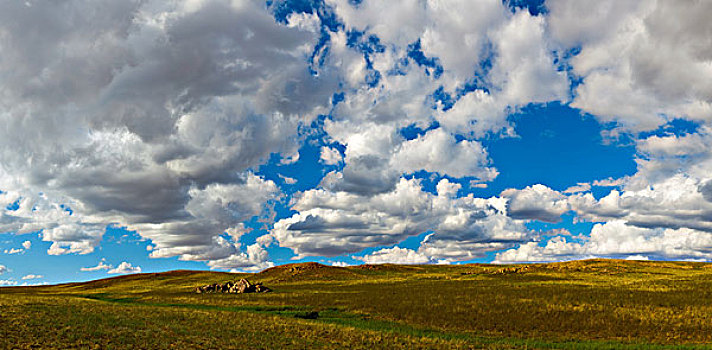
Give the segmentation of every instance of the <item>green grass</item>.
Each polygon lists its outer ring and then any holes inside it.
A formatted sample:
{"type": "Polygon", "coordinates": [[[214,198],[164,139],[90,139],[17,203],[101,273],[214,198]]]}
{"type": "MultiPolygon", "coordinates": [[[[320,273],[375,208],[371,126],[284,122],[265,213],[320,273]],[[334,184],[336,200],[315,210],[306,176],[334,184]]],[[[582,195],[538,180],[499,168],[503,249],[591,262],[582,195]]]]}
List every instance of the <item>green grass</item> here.
{"type": "Polygon", "coordinates": [[[711,349],[712,337],[712,265],[696,263],[591,260],[563,263],[523,266],[466,265],[460,266],[405,266],[389,265],[336,268],[311,263],[282,266],[256,274],[237,274],[183,271],[125,276],[83,283],[50,286],[0,288],[0,348],[234,348],[248,346],[252,348],[474,348],[507,349],[532,348],[570,349],[648,349],[652,348],[711,349]],[[192,289],[199,285],[243,278],[263,283],[275,291],[267,294],[193,294],[192,289]]]}

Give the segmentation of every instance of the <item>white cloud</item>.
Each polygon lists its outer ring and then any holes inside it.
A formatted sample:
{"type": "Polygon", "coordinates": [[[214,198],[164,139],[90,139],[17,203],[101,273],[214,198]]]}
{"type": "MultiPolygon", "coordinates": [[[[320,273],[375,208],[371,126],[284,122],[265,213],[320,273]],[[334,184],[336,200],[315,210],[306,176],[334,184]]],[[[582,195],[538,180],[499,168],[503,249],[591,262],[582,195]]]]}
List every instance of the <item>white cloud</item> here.
{"type": "Polygon", "coordinates": [[[93,225],[85,225],[78,223],[67,223],[67,224],[51,228],[43,229],[42,236],[43,240],[53,242],[47,252],[50,255],[58,255],[74,253],[79,254],[88,254],[94,251],[94,247],[98,244],[104,232],[104,228],[93,225]]]}
{"type": "Polygon", "coordinates": [[[389,163],[392,156],[391,152],[402,140],[396,132],[395,127],[384,127],[374,123],[355,123],[348,121],[341,122],[327,122],[325,126],[327,131],[342,144],[346,146],[344,162],[344,168],[339,172],[333,172],[326,175],[322,181],[322,186],[338,190],[346,191],[357,194],[375,194],[392,190],[399,177],[398,171],[389,167],[389,163]]]}
{"type": "Polygon", "coordinates": [[[423,2],[418,0],[392,1],[385,2],[379,1],[365,1],[357,6],[353,6],[346,0],[327,0],[327,3],[333,6],[338,16],[351,27],[362,30],[367,29],[385,41],[394,43],[401,46],[409,44],[419,37],[423,30],[423,22],[427,14],[423,2]]]}
{"type": "Polygon", "coordinates": [[[0,274],[4,274],[4,273],[8,272],[8,268],[6,266],[2,265],[0,265],[0,274]]]}
{"type": "MultiPolygon", "coordinates": [[[[6,254],[18,254],[23,253],[31,248],[31,242],[29,241],[25,241],[21,244],[23,248],[15,248],[5,249],[3,252],[6,254]]],[[[2,217],[0,213],[0,215],[0,220],[2,217]]]]}
{"type": "Polygon", "coordinates": [[[594,182],[594,186],[614,186],[619,187],[598,200],[590,193],[579,193],[569,196],[567,200],[572,208],[578,215],[578,219],[599,222],[623,221],[626,225],[647,229],[669,229],[673,230],[688,229],[695,231],[712,232],[712,222],[709,215],[712,211],[712,188],[708,174],[712,167],[711,139],[708,127],[703,126],[694,134],[652,136],[639,140],[637,146],[640,157],[636,160],[638,164],[638,171],[635,175],[616,180],[610,180],[594,182]]]}
{"type": "Polygon", "coordinates": [[[577,183],[577,185],[574,185],[569,187],[563,191],[561,193],[568,194],[583,192],[590,191],[591,187],[591,183],[577,183]]]}
{"type": "Polygon", "coordinates": [[[475,177],[483,181],[491,181],[499,174],[494,168],[490,168],[487,152],[478,142],[465,140],[457,142],[453,136],[439,128],[428,132],[423,136],[402,143],[391,160],[392,167],[404,173],[414,172],[420,170],[450,175],[454,177],[475,177]]]}
{"type": "Polygon", "coordinates": [[[560,222],[562,214],[569,210],[569,205],[564,195],[545,186],[537,183],[536,185],[528,186],[522,190],[508,189],[502,192],[501,196],[509,199],[507,205],[508,215],[514,218],[528,220],[538,220],[548,222],[560,222]]]}
{"type": "Polygon", "coordinates": [[[497,169],[491,167],[487,152],[478,141],[463,140],[459,141],[451,134],[440,128],[429,131],[423,135],[411,140],[404,140],[393,127],[385,127],[372,123],[359,125],[359,131],[347,126],[329,123],[326,128],[346,146],[345,167],[339,172],[333,172],[322,180],[322,186],[337,191],[345,191],[357,194],[374,194],[392,191],[401,175],[422,170],[457,177],[473,177],[480,181],[492,181],[498,174],[497,169]]]}
{"type": "Polygon", "coordinates": [[[542,235],[546,235],[555,236],[557,235],[562,236],[572,236],[572,234],[568,229],[564,228],[553,228],[555,229],[548,230],[543,232],[542,235]]]}
{"type": "Polygon", "coordinates": [[[651,228],[644,228],[628,225],[623,221],[615,220],[602,224],[595,224],[589,237],[584,237],[582,242],[567,241],[564,237],[559,236],[553,238],[545,244],[541,245],[536,242],[530,242],[497,254],[495,261],[500,262],[520,262],[565,260],[586,257],[622,257],[632,259],[638,259],[642,256],[649,258],[682,260],[687,259],[700,259],[711,260],[712,233],[685,228],[675,229],[651,228]]]}
{"type": "Polygon", "coordinates": [[[540,246],[538,242],[529,242],[522,244],[517,248],[511,249],[497,253],[493,263],[499,263],[535,262],[547,262],[573,259],[575,257],[579,257],[580,251],[578,246],[572,243],[568,243],[564,238],[556,237],[550,240],[544,247],[540,246]]]}
{"type": "Polygon", "coordinates": [[[225,258],[220,259],[210,260],[208,263],[211,269],[229,269],[234,272],[243,271],[251,272],[260,271],[274,266],[274,262],[268,261],[269,255],[262,245],[257,243],[247,246],[245,253],[235,253],[225,258]]]}
{"type": "Polygon", "coordinates": [[[485,183],[480,183],[479,181],[475,180],[471,180],[469,184],[470,187],[475,188],[486,188],[489,186],[485,183]]]}
{"type": "Polygon", "coordinates": [[[627,179],[626,178],[612,179],[614,178],[609,178],[607,179],[595,180],[592,184],[593,186],[606,187],[617,187],[623,185],[627,179]]]}
{"type": "Polygon", "coordinates": [[[455,132],[464,132],[469,131],[476,137],[482,137],[491,132],[504,131],[504,135],[513,135],[514,132],[506,119],[505,101],[499,100],[494,96],[489,93],[482,90],[477,90],[464,96],[457,101],[452,108],[441,113],[438,117],[438,121],[442,124],[445,129],[455,132]]]}
{"type": "Polygon", "coordinates": [[[551,53],[553,47],[546,35],[546,25],[545,18],[541,16],[532,16],[526,11],[518,11],[504,24],[493,32],[492,37],[498,57],[494,60],[492,69],[489,74],[492,85],[502,88],[501,96],[510,106],[521,106],[530,103],[539,103],[554,100],[561,100],[566,101],[568,92],[568,81],[565,73],[558,70],[554,64],[554,59],[551,53]]]}
{"type": "Polygon", "coordinates": [[[28,275],[23,276],[22,279],[23,280],[40,279],[44,277],[43,275],[28,274],[28,275]]]}
{"type": "Polygon", "coordinates": [[[687,228],[712,232],[712,221],[708,215],[712,210],[712,203],[705,199],[709,192],[705,185],[707,180],[702,180],[679,174],[639,189],[613,190],[606,196],[597,200],[590,193],[574,195],[568,198],[571,208],[576,211],[580,218],[596,222],[619,220],[624,220],[627,224],[647,228],[687,228]]]}
{"type": "Polygon", "coordinates": [[[426,6],[428,18],[430,22],[428,26],[423,26],[424,30],[421,36],[423,51],[427,56],[440,58],[445,69],[451,72],[454,77],[462,79],[468,77],[476,70],[478,60],[472,58],[480,58],[484,56],[489,32],[493,29],[508,22],[508,10],[502,3],[495,0],[489,0],[477,3],[465,0],[458,0],[453,2],[428,1],[426,6]]]}
{"type": "Polygon", "coordinates": [[[192,188],[189,192],[191,199],[185,204],[185,210],[190,216],[188,220],[159,224],[149,224],[129,225],[129,229],[135,229],[145,237],[150,238],[154,246],[149,256],[156,258],[178,256],[180,260],[207,261],[210,266],[220,266],[220,268],[245,268],[243,261],[246,252],[241,251],[239,242],[231,242],[220,236],[215,236],[214,232],[224,232],[239,225],[239,223],[263,212],[265,203],[278,197],[281,193],[275,183],[249,173],[242,184],[212,184],[203,189],[192,188]],[[234,266],[225,265],[230,261],[234,262],[234,266]]]}
{"type": "Polygon", "coordinates": [[[283,180],[285,184],[292,185],[297,183],[298,181],[297,179],[289,177],[279,174],[279,177],[283,180]]]}
{"type": "Polygon", "coordinates": [[[12,286],[17,285],[18,282],[13,280],[0,280],[0,286],[12,286]]]}
{"type": "Polygon", "coordinates": [[[382,264],[386,263],[401,264],[424,264],[430,262],[430,259],[426,256],[416,251],[405,248],[394,247],[392,248],[385,248],[364,256],[354,256],[353,258],[364,262],[368,264],[382,264]]]}
{"type": "Polygon", "coordinates": [[[626,260],[639,261],[645,261],[650,260],[649,257],[641,255],[633,255],[626,257],[626,260]]]}
{"type": "Polygon", "coordinates": [[[610,0],[584,4],[555,0],[546,3],[549,9],[548,22],[553,38],[558,40],[564,47],[580,46],[581,50],[571,61],[574,73],[583,77],[583,83],[578,86],[572,106],[583,109],[604,121],[614,120],[635,131],[655,129],[666,121],[665,116],[683,117],[698,120],[708,120],[712,107],[711,101],[712,83],[706,78],[712,74],[712,66],[708,65],[712,58],[708,34],[712,26],[705,18],[705,14],[712,11],[712,4],[705,2],[696,2],[681,6],[675,3],[651,1],[625,2],[610,0]]]}
{"type": "MultiPolygon", "coordinates": [[[[326,0],[344,26],[323,36],[329,41],[315,55],[311,54],[323,34],[316,14],[293,14],[286,24],[277,23],[262,0],[155,1],[129,2],[75,0],[29,7],[20,2],[0,3],[0,93],[0,209],[0,227],[0,232],[41,233],[51,255],[93,253],[109,224],[128,228],[151,242],[150,256],[205,262],[215,269],[258,270],[271,265],[266,247],[273,241],[302,255],[353,254],[368,248],[394,245],[411,236],[432,231],[417,250],[380,250],[368,259],[465,260],[493,250],[520,247],[498,254],[500,260],[563,258],[603,253],[688,258],[705,258],[704,235],[712,230],[712,139],[708,125],[686,135],[636,133],[656,128],[673,118],[687,118],[706,125],[712,114],[712,97],[709,3],[676,4],[653,1],[546,2],[550,12],[534,17],[526,10],[510,11],[505,1],[366,1],[326,0]],[[515,135],[510,115],[528,104],[561,101],[618,127],[607,131],[610,137],[630,132],[636,139],[638,172],[634,176],[581,183],[559,192],[539,184],[503,191],[501,197],[477,198],[444,179],[431,194],[406,174],[424,171],[471,183],[471,187],[484,188],[499,175],[482,140],[515,135]],[[245,222],[254,218],[266,223],[273,219],[272,204],[285,198],[277,183],[255,174],[275,153],[283,165],[298,161],[299,149],[317,115],[326,115],[319,158],[322,164],[336,166],[317,187],[295,195],[290,203],[296,214],[278,221],[269,234],[251,245],[241,244],[245,222]],[[602,223],[586,244],[557,237],[542,247],[524,225],[525,220],[556,222],[571,209],[582,219],[602,223]],[[632,237],[650,252],[605,248],[603,236],[622,244],[632,237]],[[617,187],[609,195],[597,199],[589,192],[592,186],[617,187]],[[677,252],[668,245],[677,237],[687,237],[677,252]],[[356,46],[380,44],[367,54],[352,46],[356,46]],[[403,137],[405,127],[418,128],[418,135],[403,137]],[[582,79],[571,96],[569,78],[582,79]],[[350,29],[365,33],[359,39],[346,35],[350,29]],[[605,231],[615,225],[626,237],[605,231]]],[[[31,249],[30,240],[4,251],[9,254],[31,249]]],[[[103,261],[82,271],[110,269],[103,261]]],[[[280,184],[294,185],[298,180],[281,175],[280,184]]]]}
{"type": "MultiPolygon", "coordinates": [[[[529,191],[525,205],[517,204],[518,199],[510,196],[509,213],[517,218],[523,207],[525,212],[544,213],[548,215],[528,215],[541,219],[547,216],[556,217],[567,207],[577,214],[575,220],[596,222],[588,237],[580,235],[573,240],[557,235],[545,244],[531,242],[498,254],[496,260],[500,262],[529,261],[549,261],[594,256],[627,258],[643,256],[652,259],[674,259],[679,260],[698,259],[709,260],[712,243],[712,222],[709,217],[712,212],[712,186],[708,175],[712,165],[709,128],[703,125],[695,134],[649,136],[638,141],[636,145],[639,153],[637,174],[619,179],[610,179],[592,182],[594,186],[618,187],[605,196],[596,199],[591,192],[569,191],[569,196],[564,196],[551,190],[529,191]],[[562,210],[550,210],[557,207],[562,210]]],[[[502,194],[527,194],[526,190],[507,190],[502,194]]]]}
{"type": "MultiPolygon", "coordinates": [[[[598,199],[592,193],[575,191],[566,197],[549,191],[547,196],[533,196],[526,203],[534,203],[524,207],[532,210],[554,214],[554,218],[560,211],[547,210],[559,202],[561,209],[568,207],[577,214],[576,220],[596,222],[589,236],[577,236],[574,241],[558,235],[545,244],[531,242],[498,254],[497,261],[502,262],[525,261],[549,261],[590,256],[618,257],[623,258],[642,256],[652,259],[711,259],[710,248],[712,244],[712,222],[709,215],[712,211],[709,171],[712,167],[712,155],[708,146],[710,137],[707,127],[703,126],[696,134],[653,136],[641,139],[637,145],[639,152],[638,171],[635,175],[615,180],[593,181],[593,186],[614,186],[619,188],[598,199]]],[[[517,214],[516,202],[510,198],[510,214],[517,214]]]]}
{"type": "Polygon", "coordinates": [[[325,122],[325,128],[330,137],[346,147],[343,171],[328,180],[331,189],[363,194],[382,193],[393,190],[401,174],[422,170],[457,177],[475,177],[485,182],[493,180],[498,173],[491,165],[486,151],[474,137],[482,137],[489,133],[513,133],[506,116],[513,109],[527,104],[568,98],[567,74],[555,68],[551,45],[546,37],[545,20],[523,11],[514,14],[500,1],[490,1],[475,4],[467,1],[456,1],[445,5],[437,1],[380,3],[367,0],[355,6],[344,1],[333,0],[329,2],[348,27],[377,35],[385,50],[369,54],[373,67],[381,73],[379,83],[373,87],[362,86],[346,91],[344,101],[336,105],[332,119],[325,122]],[[477,73],[481,78],[480,87],[455,99],[453,108],[447,110],[442,103],[436,103],[435,120],[429,111],[433,104],[432,93],[442,87],[447,94],[456,95],[466,82],[472,81],[477,73]],[[419,42],[426,58],[442,65],[443,72],[436,74],[434,67],[426,68],[407,58],[414,42],[419,42]],[[436,120],[442,126],[412,140],[405,140],[397,133],[400,128],[413,125],[425,129],[436,120]],[[486,60],[493,67],[486,71],[480,65],[486,60]],[[384,11],[388,12],[389,22],[383,22],[384,11]],[[385,73],[397,69],[401,74],[385,73]],[[409,64],[403,67],[402,60],[409,60],[409,64]]]}
{"type": "Polygon", "coordinates": [[[103,258],[102,261],[99,262],[97,266],[89,267],[84,267],[80,268],[80,271],[85,272],[113,269],[111,265],[106,265],[103,258]]]}
{"type": "Polygon", "coordinates": [[[2,146],[0,154],[0,196],[20,198],[20,209],[0,214],[1,232],[29,233],[42,230],[42,240],[52,242],[48,254],[89,254],[100,242],[107,224],[117,224],[133,229],[156,244],[155,255],[170,256],[166,252],[179,252],[182,258],[203,256],[211,249],[221,250],[213,239],[242,220],[265,213],[265,202],[274,198],[276,188],[267,181],[257,180],[248,170],[265,162],[273,152],[293,160],[299,145],[297,130],[327,108],[337,80],[324,71],[317,76],[309,73],[307,58],[318,38],[318,27],[310,24],[314,19],[303,16],[286,25],[276,23],[261,1],[162,2],[158,1],[118,3],[75,1],[26,8],[21,2],[0,4],[0,47],[9,52],[0,63],[0,104],[7,107],[0,114],[2,146]],[[205,196],[221,196],[220,191],[235,191],[243,196],[208,204],[210,211],[205,213],[194,205],[196,201],[207,204],[205,196]],[[61,204],[71,207],[70,213],[61,204]]]}
{"type": "Polygon", "coordinates": [[[111,269],[107,271],[109,274],[123,274],[140,273],[142,269],[138,266],[132,266],[132,264],[127,262],[122,262],[115,268],[111,269]]]}
{"type": "Polygon", "coordinates": [[[324,164],[331,165],[337,165],[343,161],[343,157],[340,151],[335,148],[330,147],[322,146],[320,155],[320,159],[324,164]]]}
{"type": "Polygon", "coordinates": [[[356,253],[366,248],[398,243],[404,239],[431,230],[435,232],[424,241],[418,252],[433,260],[445,258],[459,260],[480,256],[487,251],[511,247],[514,243],[527,240],[529,235],[522,222],[513,220],[506,215],[506,200],[501,198],[482,199],[470,195],[458,198],[454,197],[461,185],[442,180],[437,186],[437,195],[424,192],[418,180],[400,179],[393,191],[370,196],[320,189],[306,191],[297,198],[292,208],[299,212],[291,217],[280,220],[275,224],[272,234],[280,246],[290,248],[301,256],[334,256],[350,253],[356,253]]]}
{"type": "Polygon", "coordinates": [[[24,282],[20,285],[23,286],[38,286],[49,285],[49,283],[47,282],[42,282],[32,283],[24,282]]]}
{"type": "MultiPolygon", "coordinates": [[[[639,153],[648,157],[663,158],[681,156],[693,156],[701,154],[708,153],[712,143],[708,135],[699,134],[689,134],[681,136],[670,135],[660,136],[654,135],[638,141],[637,148],[639,153]]],[[[708,129],[703,129],[703,133],[707,133],[708,129]]]]}

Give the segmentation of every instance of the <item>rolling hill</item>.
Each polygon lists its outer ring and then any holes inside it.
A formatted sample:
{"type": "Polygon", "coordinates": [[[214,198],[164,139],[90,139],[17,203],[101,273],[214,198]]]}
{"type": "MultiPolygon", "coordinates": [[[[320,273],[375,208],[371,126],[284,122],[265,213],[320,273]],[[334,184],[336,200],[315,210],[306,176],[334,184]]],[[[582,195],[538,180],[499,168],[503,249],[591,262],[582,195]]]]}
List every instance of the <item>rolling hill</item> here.
{"type": "Polygon", "coordinates": [[[278,266],[253,275],[198,271],[178,271],[129,275],[87,282],[49,286],[0,288],[0,348],[270,348],[564,348],[709,348],[712,341],[712,264],[685,262],[643,262],[600,259],[559,263],[503,266],[480,264],[441,266],[364,265],[349,267],[333,267],[310,262],[278,266]],[[266,294],[194,294],[194,288],[200,285],[240,279],[263,283],[274,291],[266,294]]]}

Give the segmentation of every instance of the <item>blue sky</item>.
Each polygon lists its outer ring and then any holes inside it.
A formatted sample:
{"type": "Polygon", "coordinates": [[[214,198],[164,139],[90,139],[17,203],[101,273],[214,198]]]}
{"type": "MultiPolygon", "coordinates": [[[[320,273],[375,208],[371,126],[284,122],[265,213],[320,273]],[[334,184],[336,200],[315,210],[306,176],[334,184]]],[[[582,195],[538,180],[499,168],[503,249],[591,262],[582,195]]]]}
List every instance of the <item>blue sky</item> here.
{"type": "Polygon", "coordinates": [[[399,263],[542,262],[599,257],[610,258],[711,261],[712,143],[708,123],[712,114],[709,25],[697,17],[709,12],[709,4],[694,4],[539,1],[345,1],[203,1],[195,2],[69,2],[67,6],[29,2],[0,4],[0,45],[6,53],[0,60],[0,142],[0,285],[12,285],[89,280],[118,274],[186,269],[253,271],[291,262],[316,261],[326,264],[399,263]]]}

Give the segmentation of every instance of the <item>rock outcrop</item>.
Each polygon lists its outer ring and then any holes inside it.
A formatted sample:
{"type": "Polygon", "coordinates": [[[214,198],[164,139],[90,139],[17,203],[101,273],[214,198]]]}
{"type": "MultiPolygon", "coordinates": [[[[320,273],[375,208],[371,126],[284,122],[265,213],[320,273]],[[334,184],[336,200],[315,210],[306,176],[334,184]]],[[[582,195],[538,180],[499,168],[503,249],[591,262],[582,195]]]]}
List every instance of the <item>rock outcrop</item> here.
{"type": "Polygon", "coordinates": [[[496,270],[497,271],[492,272],[492,274],[522,274],[527,272],[531,269],[529,265],[526,265],[522,266],[508,267],[496,270]]]}
{"type": "Polygon", "coordinates": [[[229,281],[223,284],[212,284],[196,287],[195,292],[199,294],[206,293],[227,293],[231,294],[252,293],[263,293],[272,291],[268,288],[260,283],[252,284],[246,279],[242,279],[236,282],[229,281]]]}

